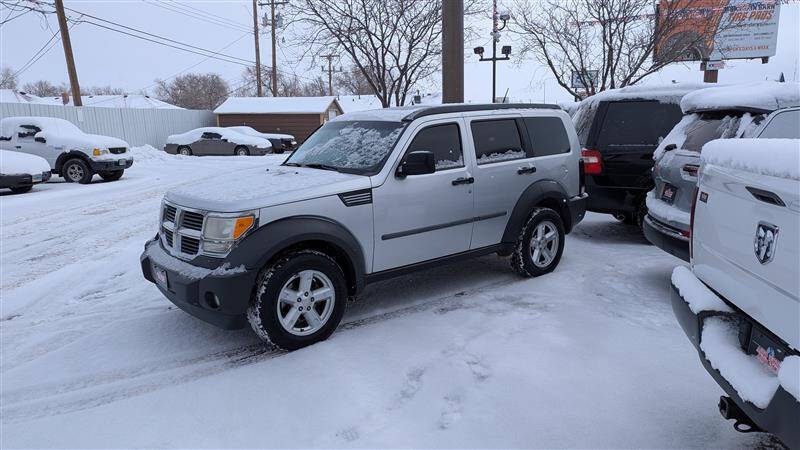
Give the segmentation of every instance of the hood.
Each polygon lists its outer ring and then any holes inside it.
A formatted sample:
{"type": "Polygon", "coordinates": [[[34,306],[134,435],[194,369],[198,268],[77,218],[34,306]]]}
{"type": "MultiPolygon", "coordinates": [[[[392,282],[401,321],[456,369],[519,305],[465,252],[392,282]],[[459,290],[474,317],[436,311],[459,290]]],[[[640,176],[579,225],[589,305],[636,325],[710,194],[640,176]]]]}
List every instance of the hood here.
{"type": "Polygon", "coordinates": [[[42,137],[47,140],[47,144],[59,147],[65,147],[69,149],[81,148],[86,149],[98,148],[129,147],[128,143],[123,140],[116,138],[107,136],[81,133],[62,133],[56,132],[42,131],[36,134],[36,137],[42,137]]]}
{"type": "Polygon", "coordinates": [[[342,193],[350,191],[371,188],[370,177],[323,170],[298,167],[271,166],[256,169],[240,170],[195,181],[168,191],[164,198],[181,206],[219,212],[233,212],[256,209],[342,193]]]}
{"type": "Polygon", "coordinates": [[[0,174],[12,175],[17,174],[39,174],[50,171],[50,164],[43,158],[35,155],[6,150],[0,150],[0,174]]]}

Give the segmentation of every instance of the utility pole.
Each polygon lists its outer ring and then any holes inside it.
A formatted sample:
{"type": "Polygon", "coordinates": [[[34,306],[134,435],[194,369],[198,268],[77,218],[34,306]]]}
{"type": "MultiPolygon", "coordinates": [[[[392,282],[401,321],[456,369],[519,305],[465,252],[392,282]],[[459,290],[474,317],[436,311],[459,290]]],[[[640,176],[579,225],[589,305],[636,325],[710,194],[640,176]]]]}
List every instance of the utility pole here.
{"type": "Polygon", "coordinates": [[[67,21],[62,0],[55,0],[55,8],[57,13],[60,31],[70,83],[74,106],[82,106],[81,94],[73,56],[67,21]]]}
{"type": "Polygon", "coordinates": [[[442,73],[443,103],[463,103],[464,99],[464,15],[463,0],[444,0],[442,4],[442,39],[443,43],[442,64],[442,73]]]}
{"type": "MultiPolygon", "coordinates": [[[[258,16],[258,9],[257,0],[253,0],[253,23],[254,29],[255,51],[255,61],[256,65],[255,69],[257,89],[257,96],[262,98],[263,94],[261,71],[261,65],[259,43],[258,16]]],[[[273,58],[274,56],[274,48],[273,50],[273,58]]],[[[274,46],[274,39],[273,44],[274,46]]]]}
{"type": "Polygon", "coordinates": [[[269,24],[271,29],[271,65],[272,63],[271,71],[271,89],[273,96],[278,96],[278,83],[277,60],[277,47],[276,14],[276,6],[288,4],[288,0],[279,1],[275,0],[271,0],[271,1],[259,3],[260,6],[270,5],[270,20],[269,24]]]}
{"type": "MultiPolygon", "coordinates": [[[[342,72],[341,68],[337,71],[332,65],[332,59],[338,55],[328,54],[326,55],[320,55],[321,58],[326,58],[328,61],[328,70],[327,68],[328,76],[328,87],[329,95],[333,97],[333,74],[336,73],[342,72]]],[[[326,70],[323,66],[322,70],[325,72],[326,70]]]]}
{"type": "Polygon", "coordinates": [[[497,14],[497,0],[493,0],[493,12],[492,16],[493,20],[492,34],[492,58],[483,58],[484,51],[484,47],[475,47],[474,52],[481,57],[479,61],[492,61],[492,103],[496,103],[496,61],[510,60],[511,46],[502,46],[501,53],[505,56],[501,57],[496,57],[497,43],[499,42],[501,34],[500,32],[505,28],[510,17],[508,13],[497,14]],[[503,21],[502,26],[498,26],[498,19],[503,21]]]}

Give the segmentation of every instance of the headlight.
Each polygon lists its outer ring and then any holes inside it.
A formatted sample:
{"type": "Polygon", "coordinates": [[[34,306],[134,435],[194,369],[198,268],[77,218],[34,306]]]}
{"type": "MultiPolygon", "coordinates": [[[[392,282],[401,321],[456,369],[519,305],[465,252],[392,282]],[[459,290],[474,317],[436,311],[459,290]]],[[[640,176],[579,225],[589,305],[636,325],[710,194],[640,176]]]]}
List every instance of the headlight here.
{"type": "Polygon", "coordinates": [[[106,154],[107,154],[110,152],[106,149],[93,148],[93,156],[100,156],[106,154]]]}
{"type": "Polygon", "coordinates": [[[203,229],[203,250],[207,252],[216,253],[225,253],[231,249],[234,242],[242,237],[255,226],[258,213],[254,211],[245,213],[239,216],[224,216],[210,215],[206,217],[203,229]]]}

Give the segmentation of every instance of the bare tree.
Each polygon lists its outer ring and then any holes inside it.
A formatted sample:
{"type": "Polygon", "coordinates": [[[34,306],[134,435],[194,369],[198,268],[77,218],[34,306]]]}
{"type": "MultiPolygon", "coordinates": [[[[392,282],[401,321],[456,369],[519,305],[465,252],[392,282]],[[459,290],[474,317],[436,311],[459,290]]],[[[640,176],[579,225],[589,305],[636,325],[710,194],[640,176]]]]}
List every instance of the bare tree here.
{"type": "MultiPolygon", "coordinates": [[[[282,73],[279,77],[277,96],[290,97],[307,96],[307,88],[297,75],[282,73]]],[[[256,96],[256,72],[254,66],[248,66],[242,72],[240,85],[235,91],[235,96],[256,96]]],[[[276,93],[272,92],[271,71],[268,66],[262,65],[261,73],[262,75],[262,81],[268,89],[268,94],[276,97],[276,93]]]]}
{"type": "Polygon", "coordinates": [[[318,74],[315,78],[305,83],[304,82],[303,91],[304,96],[325,96],[329,95],[328,84],[327,78],[325,78],[318,74]]]}
{"type": "Polygon", "coordinates": [[[189,74],[181,75],[168,82],[164,80],[156,80],[157,85],[155,89],[156,96],[166,102],[188,109],[205,109],[210,110],[216,108],[228,97],[229,91],[228,83],[217,74],[210,73],[206,74],[189,74]]]}
{"type": "Polygon", "coordinates": [[[657,2],[650,0],[540,0],[533,8],[528,0],[518,0],[513,9],[514,22],[512,30],[519,33],[524,43],[523,53],[529,52],[549,68],[558,83],[573,96],[590,95],[605,90],[634,84],[670,63],[686,59],[687,53],[705,53],[713,44],[713,33],[719,21],[719,14],[699,18],[707,26],[693,26],[691,33],[676,33],[687,18],[695,15],[704,0],[664,0],[657,2]],[[573,73],[587,89],[576,89],[572,84],[573,73]],[[658,58],[652,58],[657,50],[658,58]]]}
{"type": "Polygon", "coordinates": [[[60,95],[61,92],[69,92],[69,90],[64,90],[65,88],[63,85],[57,86],[46,80],[39,80],[37,81],[25,83],[22,88],[24,92],[41,97],[52,97],[60,95]]]}
{"type": "Polygon", "coordinates": [[[121,88],[115,88],[109,85],[105,86],[94,86],[84,89],[85,88],[80,89],[87,92],[82,92],[82,95],[122,95],[127,94],[125,90],[121,88]]]}
{"type": "Polygon", "coordinates": [[[0,88],[5,89],[9,89],[16,90],[18,83],[18,78],[15,73],[15,72],[11,67],[5,66],[0,71],[0,88]]]}
{"type": "Polygon", "coordinates": [[[336,76],[335,81],[338,90],[345,94],[360,95],[372,95],[374,92],[367,79],[357,67],[352,67],[340,73],[336,76]]]}
{"type": "MultiPolygon", "coordinates": [[[[295,25],[302,28],[295,43],[315,55],[331,52],[343,52],[365,78],[372,91],[381,101],[384,107],[404,104],[408,94],[415,85],[440,69],[442,4],[442,0],[300,0],[294,4],[295,25]]],[[[476,0],[468,0],[465,5],[466,13],[472,13],[476,0]]]]}

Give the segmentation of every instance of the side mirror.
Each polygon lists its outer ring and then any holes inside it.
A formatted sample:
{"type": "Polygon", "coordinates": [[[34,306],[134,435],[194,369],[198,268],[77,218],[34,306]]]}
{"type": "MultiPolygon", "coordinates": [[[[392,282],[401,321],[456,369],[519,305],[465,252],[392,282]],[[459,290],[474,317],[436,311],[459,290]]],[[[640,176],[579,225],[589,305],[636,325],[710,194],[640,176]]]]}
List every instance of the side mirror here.
{"type": "Polygon", "coordinates": [[[670,144],[666,146],[665,146],[664,150],[665,152],[670,151],[677,149],[677,145],[675,144],[670,144]]]}
{"type": "Polygon", "coordinates": [[[46,143],[46,139],[42,137],[35,137],[34,140],[35,142],[44,143],[42,144],[46,143]]]}
{"type": "Polygon", "coordinates": [[[405,178],[406,176],[428,174],[435,172],[435,158],[433,152],[429,151],[413,151],[408,154],[403,162],[401,163],[396,172],[396,176],[399,178],[405,178]]]}

